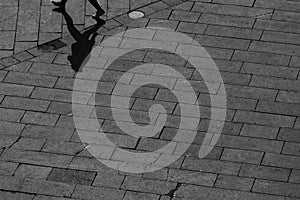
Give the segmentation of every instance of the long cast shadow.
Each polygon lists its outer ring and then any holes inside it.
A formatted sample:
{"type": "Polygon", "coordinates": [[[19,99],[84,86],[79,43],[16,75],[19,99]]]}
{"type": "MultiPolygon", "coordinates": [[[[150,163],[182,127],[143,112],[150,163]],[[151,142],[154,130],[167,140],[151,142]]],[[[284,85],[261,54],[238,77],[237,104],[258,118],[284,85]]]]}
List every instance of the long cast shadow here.
{"type": "Polygon", "coordinates": [[[72,55],[68,56],[68,60],[70,61],[72,69],[76,72],[78,72],[83,63],[92,50],[92,49],[95,44],[95,40],[98,34],[97,31],[99,28],[105,24],[105,21],[99,18],[92,18],[97,22],[87,30],[82,33],[74,26],[73,20],[69,14],[67,12],[65,8],[60,7],[58,8],[53,9],[53,11],[61,13],[64,17],[67,24],[68,31],[69,31],[72,36],[76,41],[76,42],[71,45],[72,55]]]}

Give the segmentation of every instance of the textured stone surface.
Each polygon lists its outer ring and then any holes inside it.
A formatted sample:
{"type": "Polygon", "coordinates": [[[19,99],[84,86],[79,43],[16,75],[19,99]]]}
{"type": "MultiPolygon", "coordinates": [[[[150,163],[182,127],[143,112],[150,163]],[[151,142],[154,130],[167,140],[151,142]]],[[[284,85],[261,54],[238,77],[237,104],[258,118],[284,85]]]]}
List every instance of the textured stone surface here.
{"type": "MultiPolygon", "coordinates": [[[[187,60],[188,56],[198,56],[191,39],[185,39],[182,46],[172,43],[184,38],[176,34],[168,35],[166,29],[156,32],[152,29],[145,34],[126,34],[127,39],[109,45],[115,47],[102,52],[117,53],[119,44],[125,48],[136,47],[137,42],[144,38],[149,42],[153,39],[159,47],[168,47],[184,56],[180,57],[153,49],[138,50],[123,56],[110,66],[97,89],[97,95],[89,93],[93,89],[87,83],[95,84],[100,74],[97,70],[99,66],[95,57],[88,63],[91,74],[83,80],[82,73],[74,73],[68,60],[74,41],[70,36],[61,39],[66,45],[58,41],[15,54],[0,61],[0,199],[35,200],[115,199],[175,200],[203,199],[212,200],[299,200],[300,153],[300,115],[299,2],[292,0],[187,0],[165,0],[156,2],[149,0],[133,0],[133,7],[148,6],[140,9],[147,14],[142,20],[131,20],[125,14],[109,21],[99,32],[96,43],[100,44],[101,40],[126,29],[150,26],[164,27],[184,33],[199,42],[215,61],[225,85],[227,101],[227,115],[222,134],[213,150],[203,159],[198,158],[199,150],[210,123],[212,100],[216,100],[218,114],[224,106],[217,97],[225,94],[220,88],[220,83],[209,73],[201,76],[187,60]],[[174,163],[157,171],[139,174],[127,173],[110,168],[97,160],[88,150],[99,150],[95,156],[103,158],[133,161],[129,156],[123,156],[120,151],[103,145],[104,140],[94,133],[85,131],[85,142],[81,141],[79,130],[75,130],[74,116],[80,116],[84,121],[78,128],[83,129],[101,128],[112,143],[127,151],[144,153],[156,150],[171,142],[175,135],[185,133],[189,134],[178,139],[185,141],[193,137],[190,124],[194,119],[189,117],[182,130],[178,130],[180,119],[194,113],[195,106],[191,96],[195,92],[200,106],[200,121],[197,134],[189,149],[174,163]],[[155,123],[163,110],[158,110],[153,106],[158,104],[165,108],[168,116],[163,128],[150,138],[137,138],[118,127],[115,119],[129,127],[128,117],[124,119],[122,114],[113,117],[111,110],[111,95],[120,77],[131,68],[147,63],[163,64],[171,67],[186,79],[157,65],[133,71],[116,91],[121,98],[117,107],[124,107],[128,103],[132,120],[142,126],[150,122],[155,123]],[[146,78],[155,80],[155,84],[144,86],[134,92],[129,102],[125,102],[128,90],[125,84],[141,84],[146,78]],[[80,96],[74,101],[81,106],[76,112],[72,110],[72,93],[75,75],[80,79],[80,96]],[[181,105],[171,91],[161,85],[163,82],[182,95],[185,105],[181,105]],[[91,125],[87,123],[88,116],[100,118],[91,125]],[[186,87],[189,81],[195,91],[186,87]],[[189,108],[188,112],[180,112],[183,107],[189,108]],[[206,86],[211,86],[211,96],[206,86]],[[210,82],[205,85],[204,78],[210,82]],[[96,109],[92,106],[95,101],[96,109]]],[[[51,2],[47,0],[1,0],[0,5],[0,55],[9,55],[60,37],[66,29],[61,14],[53,12],[51,2]]],[[[85,5],[83,0],[69,0],[68,8],[77,28],[82,28],[94,24],[90,17],[96,11],[89,3],[85,5]]],[[[109,3],[115,8],[109,16],[123,13],[127,8],[127,1],[118,0],[109,3]]],[[[188,143],[176,143],[175,153],[188,143]]],[[[211,130],[215,131],[220,129],[219,121],[211,130]]],[[[134,159],[138,166],[146,160],[134,159]]],[[[93,50],[92,57],[101,52],[93,50]]]]}
{"type": "MultiPolygon", "coordinates": [[[[25,0],[14,0],[10,2],[6,0],[0,3],[0,29],[1,33],[0,38],[0,58],[14,54],[60,38],[64,35],[69,34],[66,30],[65,21],[60,13],[53,11],[54,7],[50,1],[40,0],[35,0],[31,1],[25,0]]],[[[105,0],[97,0],[106,12],[102,17],[104,19],[111,19],[128,12],[129,10],[147,6],[147,5],[156,2],[152,0],[132,1],[126,0],[127,1],[117,0],[109,1],[109,3],[105,0]]],[[[94,24],[94,20],[91,19],[91,15],[95,13],[96,9],[87,1],[81,0],[68,1],[67,7],[67,11],[73,19],[76,26],[89,27],[94,24]]],[[[160,9],[166,8],[166,4],[161,3],[160,9]]],[[[151,7],[156,8],[158,4],[151,7]]]]}
{"type": "Polygon", "coordinates": [[[84,185],[91,185],[92,181],[93,181],[96,174],[97,173],[91,172],[85,172],[73,170],[69,170],[61,169],[53,168],[55,169],[52,169],[47,179],[47,180],[51,181],[60,182],[66,183],[71,185],[75,184],[84,185]]]}

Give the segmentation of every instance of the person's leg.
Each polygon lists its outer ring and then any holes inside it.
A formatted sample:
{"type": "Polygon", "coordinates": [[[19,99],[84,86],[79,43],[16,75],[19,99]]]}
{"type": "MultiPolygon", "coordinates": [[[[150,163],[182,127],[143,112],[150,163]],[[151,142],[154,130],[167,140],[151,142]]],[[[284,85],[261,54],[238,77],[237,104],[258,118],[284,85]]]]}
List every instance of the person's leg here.
{"type": "Polygon", "coordinates": [[[82,34],[78,31],[74,25],[73,20],[69,14],[67,12],[65,6],[66,8],[66,4],[67,0],[63,0],[60,2],[56,2],[52,1],[53,4],[59,7],[52,10],[62,14],[64,17],[67,24],[67,27],[70,33],[76,41],[77,41],[81,40],[82,36],[82,34]]]}
{"type": "Polygon", "coordinates": [[[102,9],[97,0],[89,0],[89,1],[97,10],[101,10],[102,9]]]}
{"type": "Polygon", "coordinates": [[[69,14],[67,13],[65,9],[63,9],[60,11],[64,17],[67,24],[67,27],[69,31],[72,36],[76,41],[80,41],[82,39],[82,35],[74,25],[73,20],[69,14]]]}
{"type": "Polygon", "coordinates": [[[97,11],[95,15],[93,15],[94,18],[98,18],[106,12],[102,9],[97,0],[88,0],[96,9],[97,11]]]}
{"type": "Polygon", "coordinates": [[[87,39],[92,35],[97,32],[98,29],[105,24],[105,21],[101,19],[97,18],[99,19],[96,19],[97,23],[93,26],[91,27],[83,33],[83,36],[87,39]]]}
{"type": "Polygon", "coordinates": [[[52,1],[53,4],[63,9],[65,9],[65,7],[67,0],[61,0],[63,1],[59,2],[52,1]]]}

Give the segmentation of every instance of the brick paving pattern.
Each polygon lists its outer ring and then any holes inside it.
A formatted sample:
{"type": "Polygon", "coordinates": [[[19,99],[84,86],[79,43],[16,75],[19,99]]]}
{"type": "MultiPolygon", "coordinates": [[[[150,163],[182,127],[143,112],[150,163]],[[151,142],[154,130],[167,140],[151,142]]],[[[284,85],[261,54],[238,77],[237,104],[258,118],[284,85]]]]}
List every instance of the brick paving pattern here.
{"type": "MultiPolygon", "coordinates": [[[[66,29],[66,25],[61,15],[51,10],[54,8],[50,0],[1,0],[0,5],[0,58],[9,56],[37,46],[60,38],[64,35],[69,34],[66,29]]],[[[74,25],[80,30],[90,26],[92,22],[91,17],[95,12],[95,9],[85,0],[69,0],[67,6],[67,10],[70,11],[70,15],[74,18],[74,25]]],[[[135,0],[108,0],[97,0],[107,12],[103,17],[105,19],[110,19],[127,12],[130,10],[145,6],[156,1],[150,0],[137,1],[135,0]]]]}
{"type": "MultiPolygon", "coordinates": [[[[172,140],[178,129],[180,107],[174,95],[165,88],[154,85],[146,86],[135,91],[130,102],[131,115],[136,123],[149,123],[148,112],[151,105],[158,103],[164,106],[170,119],[160,133],[150,138],[138,139],[125,134],[116,126],[110,111],[110,96],[122,74],[133,67],[150,62],[168,65],[180,72],[193,86],[201,107],[201,119],[195,140],[185,154],[170,166],[151,173],[131,174],[111,169],[97,161],[87,150],[87,144],[81,142],[72,117],[72,92],[75,75],[67,59],[73,39],[68,36],[47,45],[21,52],[0,61],[0,199],[57,200],[77,199],[88,200],[98,199],[119,200],[139,199],[160,200],[206,199],[211,200],[293,200],[300,199],[300,30],[299,20],[300,2],[292,0],[161,0],[141,9],[147,14],[145,18],[134,21],[123,15],[107,21],[105,28],[99,30],[98,44],[109,36],[136,27],[159,26],[185,33],[200,43],[211,54],[220,70],[224,82],[227,95],[227,113],[225,125],[220,140],[205,159],[198,159],[198,152],[203,140],[203,134],[207,131],[210,117],[210,97],[201,75],[182,58],[156,50],[139,50],[128,54],[113,64],[105,73],[105,78],[98,84],[95,111],[108,137],[118,146],[131,151],[146,152],[157,150],[172,140]]],[[[17,9],[18,1],[1,1],[8,7],[0,14],[5,23],[0,23],[0,29],[15,27],[17,22],[23,28],[11,35],[14,30],[4,30],[0,37],[0,45],[10,50],[16,45],[23,45],[23,41],[33,40],[37,42],[42,33],[49,33],[46,26],[43,32],[35,28],[37,21],[26,21],[27,16],[36,16],[35,3],[25,3],[31,10],[20,10],[18,15],[13,14],[17,9]],[[19,21],[13,18],[23,16],[19,21]]],[[[184,82],[174,75],[155,67],[149,71],[144,70],[124,79],[124,84],[142,82],[145,74],[159,77],[179,91],[186,90],[184,82]]],[[[160,40],[170,40],[162,34],[152,35],[130,35],[135,40],[148,37],[160,40]]],[[[98,74],[90,73],[88,80],[83,80],[82,91],[89,91],[84,82],[90,83],[97,79],[98,74]]],[[[92,107],[73,114],[83,117],[90,117],[94,111],[92,107]]],[[[131,44],[123,41],[118,44],[113,44],[107,51],[108,55],[112,54],[115,47],[127,47],[131,44]]],[[[92,103],[83,94],[78,103],[92,103]]],[[[91,59],[87,65],[91,71],[97,64],[91,59]]],[[[176,50],[184,54],[193,55],[185,48],[176,50]]],[[[216,96],[219,91],[219,85],[212,85],[216,96]]],[[[83,27],[83,23],[78,17],[78,23],[83,27]]],[[[186,104],[193,104],[187,97],[186,104]]],[[[113,158],[117,159],[119,155],[115,152],[113,158]]],[[[44,5],[43,9],[47,10],[50,6],[44,5]]],[[[124,90],[117,90],[121,96],[124,90]]],[[[92,127],[81,127],[86,130],[92,127]]]]}

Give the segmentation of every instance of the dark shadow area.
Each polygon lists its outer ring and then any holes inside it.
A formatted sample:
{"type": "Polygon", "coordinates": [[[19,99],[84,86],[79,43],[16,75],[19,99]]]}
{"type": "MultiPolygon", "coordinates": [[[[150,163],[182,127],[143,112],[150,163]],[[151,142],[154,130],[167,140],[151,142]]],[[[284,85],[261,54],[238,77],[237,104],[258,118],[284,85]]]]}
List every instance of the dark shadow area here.
{"type": "MultiPolygon", "coordinates": [[[[100,5],[98,5],[99,7],[94,7],[98,10],[96,14],[93,18],[96,22],[96,24],[95,24],[86,30],[82,33],[74,26],[73,20],[66,10],[65,5],[67,1],[63,0],[61,3],[57,3],[53,2],[54,5],[59,6],[56,8],[52,10],[54,11],[62,14],[66,21],[68,30],[72,36],[76,41],[76,42],[71,45],[72,55],[68,56],[68,60],[70,61],[72,69],[76,72],[78,72],[83,63],[92,50],[92,49],[95,44],[95,40],[98,34],[97,32],[99,28],[105,24],[105,21],[99,18],[99,16],[103,15],[104,11],[100,13],[99,8],[100,7],[101,9],[100,5]]],[[[95,1],[91,1],[89,2],[93,2],[95,1]]]]}

